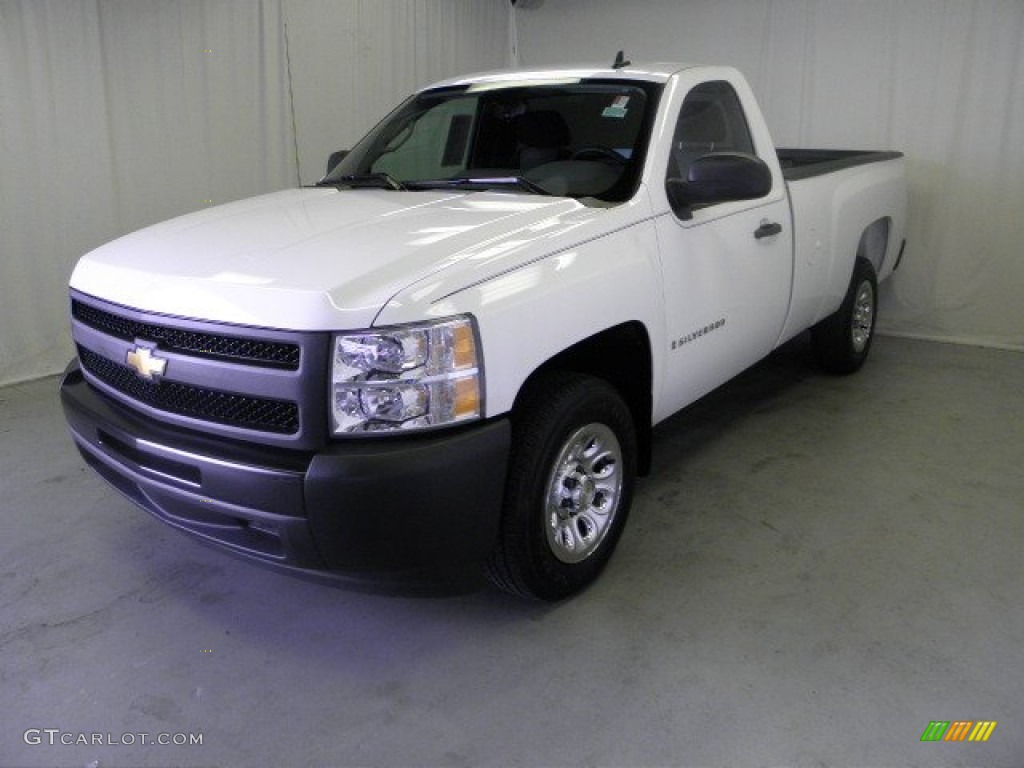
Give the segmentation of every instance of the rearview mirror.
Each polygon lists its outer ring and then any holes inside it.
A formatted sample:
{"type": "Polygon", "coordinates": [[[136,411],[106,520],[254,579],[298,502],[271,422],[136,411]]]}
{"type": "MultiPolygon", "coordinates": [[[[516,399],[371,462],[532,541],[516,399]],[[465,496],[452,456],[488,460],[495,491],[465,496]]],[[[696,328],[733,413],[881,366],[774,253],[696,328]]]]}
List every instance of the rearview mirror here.
{"type": "Polygon", "coordinates": [[[669,178],[666,182],[666,190],[671,204],[683,218],[690,218],[690,210],[693,206],[759,198],[768,194],[772,187],[771,170],[759,157],[743,153],[712,153],[699,158],[690,165],[686,180],[679,178],[669,178]]]}

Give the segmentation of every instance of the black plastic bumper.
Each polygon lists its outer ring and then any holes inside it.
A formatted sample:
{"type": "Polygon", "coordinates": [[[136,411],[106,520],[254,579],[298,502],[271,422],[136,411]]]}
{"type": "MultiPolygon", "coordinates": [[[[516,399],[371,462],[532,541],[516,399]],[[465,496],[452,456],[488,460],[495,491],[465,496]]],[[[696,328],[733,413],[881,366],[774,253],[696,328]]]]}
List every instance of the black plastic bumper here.
{"type": "Polygon", "coordinates": [[[481,565],[497,538],[510,435],[507,419],[421,437],[337,442],[316,453],[297,453],[208,437],[162,425],[117,404],[92,389],[74,361],[66,372],[61,385],[62,406],[81,456],[110,484],[164,522],[237,554],[302,575],[403,590],[477,580],[481,565]]]}

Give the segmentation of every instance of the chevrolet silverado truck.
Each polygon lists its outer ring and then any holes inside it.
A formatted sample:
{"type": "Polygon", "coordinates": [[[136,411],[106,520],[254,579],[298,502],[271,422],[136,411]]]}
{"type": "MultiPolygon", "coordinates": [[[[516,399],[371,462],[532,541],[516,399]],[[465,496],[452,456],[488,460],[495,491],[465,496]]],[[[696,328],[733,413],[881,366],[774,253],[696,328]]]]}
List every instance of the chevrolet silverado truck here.
{"type": "Polygon", "coordinates": [[[627,520],[636,481],[649,468],[652,428],[807,329],[816,359],[827,372],[852,373],[864,363],[874,335],[878,283],[891,275],[903,253],[906,203],[903,158],[894,151],[776,149],[746,79],[732,67],[623,63],[611,66],[493,72],[447,80],[413,94],[349,151],[332,154],[327,174],[315,185],[212,207],[131,233],[80,258],[70,281],[70,317],[77,354],[62,378],[61,399],[74,441],[85,461],[118,490],[162,521],[231,552],[299,574],[400,590],[427,583],[454,583],[483,574],[513,593],[553,601],[590,585],[610,558],[627,520]]]}

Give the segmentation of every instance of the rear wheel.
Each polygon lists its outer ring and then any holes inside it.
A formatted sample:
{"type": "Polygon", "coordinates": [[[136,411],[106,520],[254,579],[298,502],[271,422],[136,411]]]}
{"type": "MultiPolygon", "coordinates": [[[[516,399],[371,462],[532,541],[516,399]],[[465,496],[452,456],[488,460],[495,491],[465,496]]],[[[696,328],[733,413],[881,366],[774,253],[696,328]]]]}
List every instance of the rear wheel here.
{"type": "Polygon", "coordinates": [[[636,437],[630,411],[616,390],[602,379],[571,373],[555,373],[541,377],[530,387],[513,415],[513,444],[504,502],[501,535],[488,564],[489,577],[500,587],[516,594],[550,600],[564,598],[586,587],[598,576],[614,550],[630,508],[636,469],[636,437]]]}
{"type": "Polygon", "coordinates": [[[836,312],[812,328],[812,346],[818,364],[828,373],[849,374],[859,370],[865,362],[873,339],[877,309],[877,281],[874,269],[870,262],[863,258],[857,258],[849,287],[842,304],[836,312]]]}

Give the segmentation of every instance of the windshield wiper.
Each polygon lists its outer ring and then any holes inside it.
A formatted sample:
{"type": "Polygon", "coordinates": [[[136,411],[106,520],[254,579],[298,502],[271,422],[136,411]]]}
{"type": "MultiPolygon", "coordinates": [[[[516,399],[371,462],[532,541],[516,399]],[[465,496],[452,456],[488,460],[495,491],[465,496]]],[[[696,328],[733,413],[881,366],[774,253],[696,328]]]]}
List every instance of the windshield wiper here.
{"type": "Polygon", "coordinates": [[[350,174],[327,180],[322,180],[316,183],[316,186],[337,186],[342,185],[354,188],[378,188],[398,191],[407,190],[406,186],[388,174],[383,172],[376,173],[350,174]]]}
{"type": "Polygon", "coordinates": [[[429,189],[470,188],[487,189],[495,187],[513,187],[532,194],[545,195],[552,194],[535,183],[521,176],[508,176],[506,177],[461,177],[442,179],[409,181],[406,186],[410,189],[429,189]]]}

